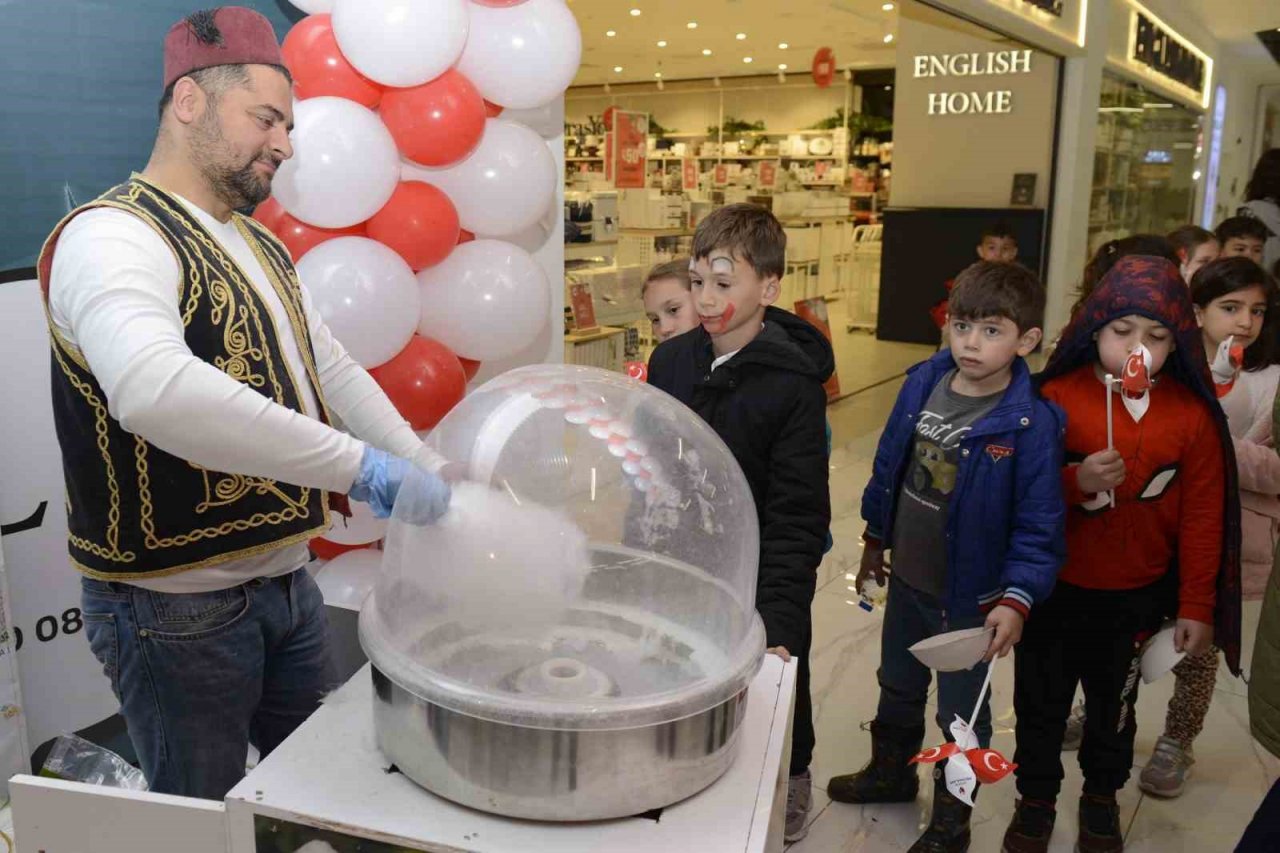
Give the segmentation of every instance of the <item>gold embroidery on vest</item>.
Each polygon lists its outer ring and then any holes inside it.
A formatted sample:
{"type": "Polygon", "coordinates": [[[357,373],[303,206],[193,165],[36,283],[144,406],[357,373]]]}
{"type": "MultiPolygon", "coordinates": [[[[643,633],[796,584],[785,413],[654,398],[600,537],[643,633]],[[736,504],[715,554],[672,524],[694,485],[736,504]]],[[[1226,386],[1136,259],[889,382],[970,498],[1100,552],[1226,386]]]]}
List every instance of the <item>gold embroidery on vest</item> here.
{"type": "MultiPolygon", "coordinates": [[[[54,346],[53,351],[55,359],[68,379],[94,411],[97,446],[103,458],[109,494],[108,526],[106,536],[108,548],[69,533],[69,539],[73,545],[102,559],[128,563],[137,559],[133,551],[123,552],[119,551],[120,493],[110,452],[107,408],[94,393],[90,385],[75,375],[64,359],[60,347],[54,346]]],[[[69,508],[70,501],[68,496],[67,503],[69,508]]]]}

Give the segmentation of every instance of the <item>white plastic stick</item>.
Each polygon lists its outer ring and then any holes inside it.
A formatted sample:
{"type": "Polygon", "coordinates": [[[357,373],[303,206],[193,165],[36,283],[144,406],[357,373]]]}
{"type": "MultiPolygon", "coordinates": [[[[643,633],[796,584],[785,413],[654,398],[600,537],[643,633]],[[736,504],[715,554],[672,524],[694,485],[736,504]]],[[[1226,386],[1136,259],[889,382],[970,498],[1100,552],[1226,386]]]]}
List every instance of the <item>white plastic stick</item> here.
{"type": "Polygon", "coordinates": [[[974,738],[976,743],[976,736],[974,733],[974,726],[981,707],[989,688],[996,658],[987,664],[987,672],[977,698],[975,705],[968,723],[968,732],[970,736],[974,738]]]}
{"type": "MultiPolygon", "coordinates": [[[[1107,450],[1114,449],[1113,401],[1113,386],[1115,382],[1114,376],[1108,373],[1105,377],[1107,424],[1107,450]]],[[[1115,508],[1115,496],[1114,489],[1108,491],[1109,506],[1115,508]]]]}

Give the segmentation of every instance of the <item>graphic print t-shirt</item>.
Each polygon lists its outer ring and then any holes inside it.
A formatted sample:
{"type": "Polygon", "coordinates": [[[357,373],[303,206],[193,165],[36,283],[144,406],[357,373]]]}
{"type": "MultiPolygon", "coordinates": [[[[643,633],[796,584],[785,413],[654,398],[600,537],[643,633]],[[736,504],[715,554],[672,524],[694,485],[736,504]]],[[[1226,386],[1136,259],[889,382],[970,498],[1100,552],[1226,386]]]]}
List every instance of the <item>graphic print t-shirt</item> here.
{"type": "Polygon", "coordinates": [[[898,500],[893,535],[892,570],[895,577],[920,591],[939,597],[945,594],[947,559],[946,536],[949,504],[956,485],[957,466],[963,438],[999,401],[1004,392],[982,397],[968,397],[955,392],[950,388],[956,371],[952,370],[935,387],[917,421],[911,459],[898,500]]]}

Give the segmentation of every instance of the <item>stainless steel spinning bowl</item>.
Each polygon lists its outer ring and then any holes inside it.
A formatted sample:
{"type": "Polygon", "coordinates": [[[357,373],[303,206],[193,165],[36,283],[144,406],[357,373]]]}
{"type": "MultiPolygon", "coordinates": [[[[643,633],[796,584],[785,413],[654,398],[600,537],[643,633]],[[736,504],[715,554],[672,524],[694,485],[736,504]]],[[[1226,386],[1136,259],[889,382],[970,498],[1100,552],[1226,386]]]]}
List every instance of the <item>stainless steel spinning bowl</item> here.
{"type": "MultiPolygon", "coordinates": [[[[735,755],[750,682],[759,668],[765,636],[759,617],[737,600],[732,588],[683,563],[616,547],[595,549],[598,561],[579,598],[541,627],[482,624],[441,608],[438,616],[426,615],[411,637],[388,635],[379,613],[378,592],[365,603],[360,620],[361,642],[373,665],[376,738],[384,754],[407,776],[441,796],[477,809],[527,819],[578,821],[629,816],[685,799],[713,782],[728,768],[735,755]]],[[[388,607],[418,606],[402,596],[388,600],[388,607]]]]}

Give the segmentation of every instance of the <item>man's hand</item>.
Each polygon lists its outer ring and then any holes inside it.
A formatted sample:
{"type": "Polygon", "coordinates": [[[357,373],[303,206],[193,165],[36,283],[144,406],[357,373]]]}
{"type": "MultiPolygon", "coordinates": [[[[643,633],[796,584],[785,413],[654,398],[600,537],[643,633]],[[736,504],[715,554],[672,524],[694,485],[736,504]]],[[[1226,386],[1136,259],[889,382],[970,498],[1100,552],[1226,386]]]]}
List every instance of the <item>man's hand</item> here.
{"type": "Polygon", "coordinates": [[[855,579],[855,588],[861,592],[865,581],[873,579],[878,586],[882,587],[886,585],[888,577],[884,560],[884,549],[865,542],[860,567],[855,579]]]}
{"type": "Polygon", "coordinates": [[[791,661],[791,656],[788,650],[785,646],[775,646],[767,649],[767,653],[775,655],[782,659],[784,663],[791,661]]]}
{"type": "Polygon", "coordinates": [[[1212,646],[1214,630],[1213,626],[1195,620],[1180,618],[1177,621],[1174,636],[1174,644],[1175,650],[1180,652],[1184,651],[1190,656],[1196,656],[1205,652],[1212,646]]]}
{"type": "Polygon", "coordinates": [[[378,518],[389,518],[405,482],[413,482],[411,497],[401,517],[413,524],[428,524],[437,521],[448,509],[452,493],[451,487],[438,475],[427,470],[417,469],[415,463],[370,446],[366,446],[359,473],[349,492],[351,498],[368,504],[374,516],[378,518]]]}
{"type": "Polygon", "coordinates": [[[1126,475],[1125,463],[1118,450],[1113,448],[1096,452],[1088,456],[1078,467],[1077,480],[1080,490],[1087,494],[1098,494],[1118,487],[1123,483],[1126,475]]]}
{"type": "Polygon", "coordinates": [[[1010,607],[998,604],[987,616],[985,627],[995,627],[995,632],[983,661],[990,662],[997,657],[1004,657],[1020,641],[1025,620],[1021,613],[1010,607]]]}

